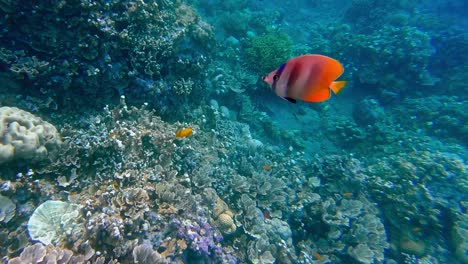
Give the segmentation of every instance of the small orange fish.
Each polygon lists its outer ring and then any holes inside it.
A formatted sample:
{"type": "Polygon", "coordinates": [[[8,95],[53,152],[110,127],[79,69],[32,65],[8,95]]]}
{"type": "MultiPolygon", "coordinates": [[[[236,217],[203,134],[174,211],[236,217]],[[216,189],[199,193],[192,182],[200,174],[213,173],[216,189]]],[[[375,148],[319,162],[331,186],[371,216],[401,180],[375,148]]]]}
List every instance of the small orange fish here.
{"type": "Polygon", "coordinates": [[[271,171],[272,167],[271,165],[265,165],[261,168],[263,168],[263,170],[267,171],[271,171]]]}
{"type": "Polygon", "coordinates": [[[312,255],[317,259],[315,260],[321,261],[323,257],[322,256],[322,255],[316,252],[312,253],[312,255]]]}
{"type": "Polygon", "coordinates": [[[345,85],[346,81],[334,81],[344,73],[343,67],[336,59],[321,55],[312,55],[308,54],[291,59],[263,78],[263,81],[269,84],[272,90],[279,96],[293,103],[298,99],[308,102],[322,102],[329,99],[331,95],[331,90],[336,95],[345,85]]]}
{"type": "Polygon", "coordinates": [[[108,137],[111,138],[115,138],[118,134],[119,133],[115,130],[114,130],[110,133],[109,133],[108,137]]]}
{"type": "Polygon", "coordinates": [[[343,193],[343,195],[345,198],[349,198],[353,197],[353,193],[349,192],[345,192],[347,193],[343,193]]]}
{"type": "Polygon", "coordinates": [[[176,131],[176,138],[184,138],[190,136],[194,135],[193,134],[193,132],[192,128],[183,128],[185,129],[180,129],[176,131]]]}

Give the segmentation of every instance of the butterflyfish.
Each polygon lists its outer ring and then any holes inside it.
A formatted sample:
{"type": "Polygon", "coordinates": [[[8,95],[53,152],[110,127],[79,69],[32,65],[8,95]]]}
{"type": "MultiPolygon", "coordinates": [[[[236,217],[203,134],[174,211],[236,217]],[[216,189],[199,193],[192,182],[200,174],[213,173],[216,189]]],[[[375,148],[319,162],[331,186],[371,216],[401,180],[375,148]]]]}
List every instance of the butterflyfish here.
{"type": "Polygon", "coordinates": [[[263,79],[278,96],[295,104],[297,100],[302,100],[308,102],[322,102],[329,99],[331,95],[331,91],[336,95],[345,85],[346,81],[336,81],[343,73],[344,69],[340,62],[332,58],[323,55],[310,54],[292,58],[278,68],[263,78],[263,79]]]}
{"type": "Polygon", "coordinates": [[[182,128],[184,129],[180,129],[176,131],[176,138],[184,138],[190,136],[194,135],[193,134],[193,132],[192,128],[182,128]]]}

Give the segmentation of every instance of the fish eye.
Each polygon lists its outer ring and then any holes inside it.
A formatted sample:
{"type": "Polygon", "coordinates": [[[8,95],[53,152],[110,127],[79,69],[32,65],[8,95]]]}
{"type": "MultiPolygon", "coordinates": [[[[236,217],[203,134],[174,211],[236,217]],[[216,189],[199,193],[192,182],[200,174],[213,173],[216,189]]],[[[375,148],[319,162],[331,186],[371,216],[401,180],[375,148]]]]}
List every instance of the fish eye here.
{"type": "Polygon", "coordinates": [[[273,80],[276,81],[278,80],[280,76],[278,75],[274,75],[273,80]]]}
{"type": "Polygon", "coordinates": [[[264,82],[267,76],[263,76],[262,79],[264,82]]]}

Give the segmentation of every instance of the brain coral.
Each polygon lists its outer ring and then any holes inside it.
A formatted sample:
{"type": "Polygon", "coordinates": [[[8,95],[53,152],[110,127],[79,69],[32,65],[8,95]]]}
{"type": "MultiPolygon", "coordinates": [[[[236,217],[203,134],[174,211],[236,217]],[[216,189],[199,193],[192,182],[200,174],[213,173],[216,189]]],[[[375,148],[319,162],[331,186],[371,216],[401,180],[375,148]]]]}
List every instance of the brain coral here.
{"type": "Polygon", "coordinates": [[[43,160],[56,151],[61,143],[61,140],[57,130],[53,125],[30,113],[14,107],[0,107],[0,164],[9,161],[16,159],[25,159],[31,161],[43,160]]]}
{"type": "Polygon", "coordinates": [[[217,224],[223,234],[230,234],[234,232],[235,232],[236,228],[237,228],[235,224],[231,214],[225,213],[223,213],[219,215],[217,224]]]}

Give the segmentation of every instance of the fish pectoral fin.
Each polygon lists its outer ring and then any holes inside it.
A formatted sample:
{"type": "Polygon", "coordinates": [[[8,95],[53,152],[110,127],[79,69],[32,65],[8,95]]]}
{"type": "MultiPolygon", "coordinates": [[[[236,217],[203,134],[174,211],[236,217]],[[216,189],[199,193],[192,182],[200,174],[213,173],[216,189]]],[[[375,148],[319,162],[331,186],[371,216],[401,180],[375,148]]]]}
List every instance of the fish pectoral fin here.
{"type": "Polygon", "coordinates": [[[283,99],[295,104],[298,102],[295,100],[295,99],[287,97],[282,97],[283,99]]]}
{"type": "Polygon", "coordinates": [[[341,90],[346,84],[346,81],[335,81],[330,84],[330,89],[335,93],[333,94],[338,94],[341,90]]]}

